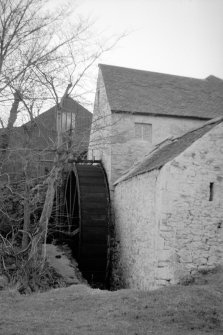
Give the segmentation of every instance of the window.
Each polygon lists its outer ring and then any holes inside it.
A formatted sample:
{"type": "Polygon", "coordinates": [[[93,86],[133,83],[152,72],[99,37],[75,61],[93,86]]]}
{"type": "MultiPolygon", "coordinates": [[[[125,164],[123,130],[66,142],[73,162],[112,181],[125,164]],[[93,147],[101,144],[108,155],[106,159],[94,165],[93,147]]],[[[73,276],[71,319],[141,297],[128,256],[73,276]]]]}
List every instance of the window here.
{"type": "Polygon", "coordinates": [[[47,175],[49,174],[49,168],[48,167],[44,167],[44,174],[47,175]]]}
{"type": "Polygon", "coordinates": [[[97,104],[99,108],[100,95],[100,90],[98,90],[97,93],[97,104]]]}
{"type": "Polygon", "coordinates": [[[75,129],[75,113],[71,112],[72,113],[68,112],[62,112],[61,115],[61,131],[64,132],[65,132],[71,129],[75,129]]]}
{"type": "Polygon", "coordinates": [[[209,186],[209,201],[213,201],[214,193],[214,184],[212,181],[209,186]]]}
{"type": "Polygon", "coordinates": [[[135,138],[147,141],[152,142],[152,124],[142,123],[135,123],[135,138]]]}

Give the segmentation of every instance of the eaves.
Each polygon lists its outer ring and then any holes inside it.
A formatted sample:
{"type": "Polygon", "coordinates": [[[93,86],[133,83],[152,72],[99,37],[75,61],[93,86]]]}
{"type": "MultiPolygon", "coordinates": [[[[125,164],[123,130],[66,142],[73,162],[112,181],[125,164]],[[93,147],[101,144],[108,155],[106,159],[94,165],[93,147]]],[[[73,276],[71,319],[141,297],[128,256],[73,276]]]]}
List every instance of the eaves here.
{"type": "Polygon", "coordinates": [[[208,120],[206,121],[213,119],[210,117],[201,117],[192,115],[188,115],[170,114],[157,113],[145,112],[132,111],[118,110],[111,110],[112,113],[123,114],[140,115],[148,115],[162,117],[166,117],[183,118],[189,119],[204,120],[208,120]]]}

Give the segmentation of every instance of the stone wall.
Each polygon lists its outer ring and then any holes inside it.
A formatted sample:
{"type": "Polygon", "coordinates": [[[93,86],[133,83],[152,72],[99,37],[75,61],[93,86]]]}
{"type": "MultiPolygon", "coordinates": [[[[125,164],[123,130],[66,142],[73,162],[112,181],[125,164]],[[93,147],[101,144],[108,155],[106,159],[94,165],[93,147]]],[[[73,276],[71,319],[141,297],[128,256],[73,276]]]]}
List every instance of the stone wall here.
{"type": "MultiPolygon", "coordinates": [[[[188,273],[189,266],[185,269],[179,260],[180,254],[176,250],[181,250],[177,244],[176,234],[183,234],[184,226],[178,233],[173,218],[176,214],[177,220],[182,221],[176,212],[172,217],[171,206],[167,204],[172,199],[173,208],[179,199],[170,197],[166,182],[171,176],[175,189],[182,188],[179,180],[175,179],[175,175],[169,175],[170,163],[152,177],[147,174],[119,184],[115,189],[115,195],[113,195],[114,188],[113,183],[128,169],[152,149],[157,144],[171,136],[179,136],[191,129],[204,123],[202,120],[164,116],[143,115],[126,113],[113,113],[110,108],[101,72],[99,72],[88,155],[89,159],[101,159],[106,171],[109,183],[112,203],[111,210],[112,221],[117,230],[117,241],[114,240],[114,236],[112,231],[112,260],[116,263],[117,249],[121,253],[119,269],[123,268],[124,280],[127,286],[146,289],[177,282],[180,273],[188,273]],[[152,125],[152,142],[135,139],[135,123],[147,123],[152,125]]],[[[185,216],[189,215],[189,200],[187,200],[174,209],[181,208],[185,216]]],[[[185,184],[188,178],[185,173],[185,184]]],[[[197,167],[197,175],[201,169],[197,167]]],[[[184,237],[178,239],[185,242],[184,237]]],[[[207,162],[207,172],[210,166],[207,162]]],[[[179,172],[179,178],[184,177],[179,172]]],[[[177,168],[171,165],[172,170],[177,168]]],[[[192,164],[188,160],[188,165],[192,164]]],[[[187,169],[182,170],[186,173],[187,169]]]]}
{"type": "Polygon", "coordinates": [[[175,159],[167,164],[160,170],[155,170],[120,183],[115,187],[114,196],[114,204],[117,239],[120,243],[119,252],[119,266],[123,271],[124,284],[129,287],[144,289],[152,289],[160,286],[178,282],[186,276],[193,274],[200,270],[209,269],[223,263],[223,127],[221,123],[198,140],[175,159]]]}
{"type": "Polygon", "coordinates": [[[119,255],[118,272],[123,281],[124,287],[132,287],[140,289],[146,289],[154,287],[155,283],[156,258],[156,251],[157,231],[155,205],[155,194],[156,182],[159,172],[156,170],[149,174],[141,175],[130,180],[119,184],[115,189],[114,196],[115,219],[116,229],[117,243],[119,247],[119,255]]]}
{"type": "Polygon", "coordinates": [[[99,70],[95,99],[93,117],[88,154],[88,159],[101,159],[106,169],[111,191],[113,188],[113,184],[123,173],[152,149],[160,142],[171,136],[179,136],[191,129],[206,122],[198,119],[163,116],[144,115],[128,113],[116,113],[111,111],[106,91],[101,72],[101,70],[99,70]],[[151,142],[135,138],[135,123],[147,123],[152,125],[152,140],[151,142]]]}
{"type": "Polygon", "coordinates": [[[104,166],[107,174],[108,180],[110,183],[111,175],[111,126],[112,122],[111,117],[111,113],[107,98],[105,87],[102,78],[101,71],[99,71],[94,107],[90,138],[88,153],[88,158],[91,159],[102,160],[104,166]]]}
{"type": "Polygon", "coordinates": [[[205,121],[193,119],[174,117],[163,116],[141,115],[125,113],[112,113],[112,130],[111,163],[111,173],[112,179],[111,184],[115,182],[119,177],[135,163],[141,159],[152,150],[154,146],[171,136],[178,136],[182,135],[192,128],[202,125],[205,121]],[[147,123],[152,125],[152,142],[142,140],[135,138],[135,123],[147,123]]]}
{"type": "Polygon", "coordinates": [[[199,270],[212,268],[221,263],[223,264],[223,126],[220,124],[193,144],[193,145],[171,162],[164,167],[162,173],[163,182],[159,192],[162,192],[162,205],[160,209],[159,225],[160,239],[162,241],[165,251],[165,257],[159,258],[161,254],[158,251],[158,261],[162,270],[163,276],[162,280],[171,280],[171,282],[177,282],[186,275],[195,273],[199,270]]]}

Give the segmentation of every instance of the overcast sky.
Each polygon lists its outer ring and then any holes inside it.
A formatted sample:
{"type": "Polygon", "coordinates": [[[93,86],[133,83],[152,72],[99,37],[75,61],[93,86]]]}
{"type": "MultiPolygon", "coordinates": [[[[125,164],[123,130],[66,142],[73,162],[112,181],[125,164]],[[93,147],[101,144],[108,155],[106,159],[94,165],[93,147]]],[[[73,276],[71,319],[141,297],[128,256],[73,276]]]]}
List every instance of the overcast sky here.
{"type": "Polygon", "coordinates": [[[200,78],[204,78],[211,74],[219,77],[223,79],[223,0],[80,0],[78,11],[84,15],[89,15],[96,20],[95,29],[104,30],[106,29],[108,34],[116,34],[126,30],[130,31],[129,36],[122,40],[116,48],[104,56],[100,61],[102,63],[122,66],[146,70],[180,75],[200,78]]]}

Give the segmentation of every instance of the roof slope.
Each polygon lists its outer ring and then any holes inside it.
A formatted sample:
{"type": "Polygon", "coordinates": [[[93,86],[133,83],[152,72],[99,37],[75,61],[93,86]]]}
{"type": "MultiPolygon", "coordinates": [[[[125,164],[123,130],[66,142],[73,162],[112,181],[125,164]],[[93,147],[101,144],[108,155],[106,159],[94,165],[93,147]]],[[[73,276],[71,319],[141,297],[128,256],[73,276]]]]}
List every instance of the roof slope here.
{"type": "Polygon", "coordinates": [[[185,117],[192,117],[205,119],[209,119],[223,115],[223,80],[210,75],[207,79],[196,79],[172,75],[132,69],[114,66],[100,64],[99,67],[101,70],[107,93],[109,103],[112,111],[120,111],[136,113],[143,113],[185,117]]]}
{"type": "MultiPolygon", "coordinates": [[[[57,109],[56,106],[51,107],[51,108],[35,117],[34,120],[36,124],[43,126],[48,129],[53,127],[56,128],[57,109]]],[[[92,114],[85,108],[76,101],[71,98],[72,97],[67,96],[64,98],[63,105],[63,112],[67,111],[68,113],[83,114],[92,116],[92,114]]],[[[27,126],[31,124],[31,121],[26,122],[23,126],[25,125],[27,126]]]]}
{"type": "MultiPolygon", "coordinates": [[[[56,106],[51,107],[51,108],[35,117],[32,122],[28,121],[21,126],[13,128],[13,135],[10,139],[10,147],[23,148],[26,137],[28,133],[31,129],[31,139],[29,139],[32,148],[44,149],[48,146],[53,144],[56,139],[57,135],[57,111],[56,106]]],[[[76,101],[69,97],[65,97],[63,104],[63,111],[67,111],[69,113],[73,113],[76,115],[75,124],[75,135],[73,141],[79,142],[79,146],[83,145],[87,151],[87,146],[90,134],[90,127],[92,118],[92,114],[85,108],[76,101]]],[[[5,130],[0,127],[0,145],[2,140],[1,137],[5,130]]]]}
{"type": "Polygon", "coordinates": [[[223,122],[223,117],[207,122],[202,126],[193,130],[188,132],[182,136],[177,138],[171,139],[165,142],[165,141],[156,146],[156,148],[147,155],[144,160],[139,163],[134,167],[130,169],[127,173],[116,181],[115,184],[131,178],[144,173],[149,172],[155,169],[159,169],[167,163],[172,160],[189,147],[197,140],[207,133],[219,123],[223,122]]]}

